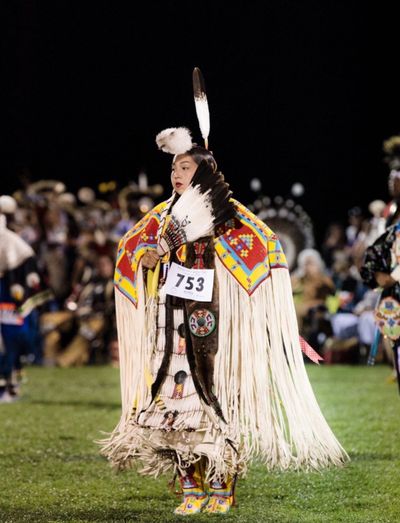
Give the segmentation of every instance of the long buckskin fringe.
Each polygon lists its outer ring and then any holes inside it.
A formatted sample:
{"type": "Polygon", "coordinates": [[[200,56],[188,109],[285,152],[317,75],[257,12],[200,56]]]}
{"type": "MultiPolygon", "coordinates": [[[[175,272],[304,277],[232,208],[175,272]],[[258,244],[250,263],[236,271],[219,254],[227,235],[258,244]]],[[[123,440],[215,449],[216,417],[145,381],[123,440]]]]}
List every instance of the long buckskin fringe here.
{"type": "Polygon", "coordinates": [[[247,461],[257,456],[270,468],[286,469],[291,468],[319,469],[330,464],[339,465],[349,458],[333,434],[321,412],[314,395],[306,372],[300,347],[296,316],[293,303],[290,279],[287,269],[273,269],[269,278],[250,297],[216,259],[220,289],[220,317],[219,348],[215,362],[215,386],[216,394],[226,415],[230,431],[241,443],[241,459],[247,461]]]}
{"type": "Polygon", "coordinates": [[[138,271],[139,300],[137,310],[120,291],[116,289],[116,302],[120,357],[122,414],[118,425],[108,438],[99,442],[102,446],[101,452],[119,469],[132,467],[137,460],[144,465],[142,473],[156,476],[173,468],[185,468],[198,461],[201,455],[206,456],[209,462],[206,472],[208,480],[223,478],[238,472],[243,475],[252,459],[260,459],[270,469],[319,469],[331,465],[342,465],[349,457],[333,434],[321,412],[309,382],[300,348],[296,317],[292,297],[290,279],[287,269],[273,269],[269,278],[250,297],[216,258],[216,267],[220,288],[219,344],[214,373],[215,392],[227,421],[226,425],[202,402],[208,425],[203,433],[174,431],[160,439],[160,431],[146,428],[137,423],[138,415],[150,405],[151,369],[152,352],[155,345],[155,332],[157,308],[154,303],[146,303],[142,269],[138,271]],[[168,438],[172,443],[165,448],[165,442],[168,438]]]}

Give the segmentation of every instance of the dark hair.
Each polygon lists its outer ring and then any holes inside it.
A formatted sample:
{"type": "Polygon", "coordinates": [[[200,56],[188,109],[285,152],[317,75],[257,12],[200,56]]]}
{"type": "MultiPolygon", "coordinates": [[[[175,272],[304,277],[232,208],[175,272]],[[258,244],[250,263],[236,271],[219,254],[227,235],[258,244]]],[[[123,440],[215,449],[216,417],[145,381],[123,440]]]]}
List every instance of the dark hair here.
{"type": "Polygon", "coordinates": [[[184,154],[186,154],[192,157],[198,166],[204,159],[209,165],[211,165],[214,171],[218,170],[217,169],[217,164],[215,159],[212,153],[208,150],[195,144],[194,145],[191,150],[184,154]]]}

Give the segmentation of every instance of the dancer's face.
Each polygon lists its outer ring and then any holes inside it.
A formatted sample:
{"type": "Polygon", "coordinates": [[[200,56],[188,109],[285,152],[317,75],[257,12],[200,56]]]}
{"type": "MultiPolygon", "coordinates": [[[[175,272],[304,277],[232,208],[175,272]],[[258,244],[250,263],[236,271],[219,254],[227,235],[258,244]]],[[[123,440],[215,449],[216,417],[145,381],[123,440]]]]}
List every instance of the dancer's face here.
{"type": "Polygon", "coordinates": [[[171,179],[172,185],[175,191],[180,195],[184,192],[189,185],[198,166],[194,160],[191,156],[186,154],[184,154],[175,156],[172,165],[171,179]]]}

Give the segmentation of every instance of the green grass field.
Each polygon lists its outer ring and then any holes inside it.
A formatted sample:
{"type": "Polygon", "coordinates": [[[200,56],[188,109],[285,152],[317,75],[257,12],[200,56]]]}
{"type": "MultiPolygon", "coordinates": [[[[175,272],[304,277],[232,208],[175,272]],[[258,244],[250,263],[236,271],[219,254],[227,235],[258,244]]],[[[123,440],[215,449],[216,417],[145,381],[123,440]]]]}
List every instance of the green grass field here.
{"type": "MultiPolygon", "coordinates": [[[[156,480],[144,478],[132,472],[115,474],[101,456],[93,441],[100,436],[99,430],[110,431],[119,419],[119,371],[109,367],[89,367],[77,369],[59,369],[31,368],[27,369],[28,383],[23,386],[23,398],[18,403],[0,406],[0,522],[123,522],[138,521],[151,523],[183,521],[172,512],[178,501],[167,489],[168,478],[156,480]]],[[[225,516],[202,515],[190,518],[196,521],[219,520],[245,522],[356,522],[400,522],[400,401],[396,385],[387,383],[386,379],[390,373],[388,367],[349,367],[345,366],[319,367],[307,366],[315,392],[323,411],[336,434],[353,459],[344,469],[334,469],[319,473],[268,473],[260,466],[253,466],[247,478],[238,484],[238,507],[225,516]]]]}

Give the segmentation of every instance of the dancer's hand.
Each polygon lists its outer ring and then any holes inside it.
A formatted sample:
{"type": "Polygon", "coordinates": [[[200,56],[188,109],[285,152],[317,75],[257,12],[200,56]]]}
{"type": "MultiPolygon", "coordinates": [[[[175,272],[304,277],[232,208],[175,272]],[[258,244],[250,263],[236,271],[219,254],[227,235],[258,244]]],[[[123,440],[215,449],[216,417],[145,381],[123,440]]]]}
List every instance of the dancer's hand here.
{"type": "Polygon", "coordinates": [[[159,262],[160,257],[157,252],[158,251],[151,249],[153,250],[149,250],[143,255],[142,262],[143,266],[148,269],[154,269],[157,264],[158,260],[159,262]]]}

